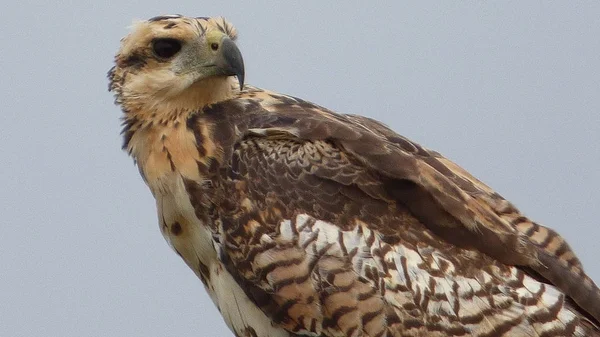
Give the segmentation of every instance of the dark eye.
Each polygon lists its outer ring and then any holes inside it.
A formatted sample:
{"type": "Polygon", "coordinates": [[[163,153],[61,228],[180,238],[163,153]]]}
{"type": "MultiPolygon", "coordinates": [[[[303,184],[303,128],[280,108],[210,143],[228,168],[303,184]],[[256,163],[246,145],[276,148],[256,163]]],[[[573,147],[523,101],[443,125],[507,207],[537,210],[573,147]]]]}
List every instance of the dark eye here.
{"type": "Polygon", "coordinates": [[[218,43],[213,43],[211,44],[211,48],[213,51],[217,51],[219,47],[218,43]]]}
{"type": "Polygon", "coordinates": [[[180,51],[182,47],[180,41],[175,39],[165,38],[160,38],[162,39],[157,39],[153,41],[152,46],[153,51],[158,57],[163,58],[170,58],[180,51]]]}

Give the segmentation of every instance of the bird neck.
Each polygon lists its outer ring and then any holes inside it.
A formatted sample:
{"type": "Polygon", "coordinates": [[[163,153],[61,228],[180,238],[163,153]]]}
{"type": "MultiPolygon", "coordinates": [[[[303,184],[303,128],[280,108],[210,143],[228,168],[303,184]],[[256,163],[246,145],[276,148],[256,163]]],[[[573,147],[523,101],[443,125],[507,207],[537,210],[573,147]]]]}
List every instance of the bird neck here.
{"type": "MultiPolygon", "coordinates": [[[[123,120],[124,127],[122,132],[124,140],[123,147],[134,159],[143,171],[148,171],[145,163],[152,163],[156,167],[156,162],[164,162],[170,165],[173,161],[178,164],[174,154],[195,151],[196,147],[194,136],[187,127],[187,121],[192,114],[200,113],[205,106],[232,98],[239,93],[239,87],[236,80],[231,82],[231,78],[214,78],[195,83],[176,97],[160,100],[145,99],[127,100],[127,104],[123,104],[124,115],[123,120]],[[169,152],[171,157],[158,161],[157,157],[169,152]]],[[[142,173],[150,179],[154,174],[147,172],[142,173]]],[[[192,160],[195,169],[197,172],[196,162],[192,160]]],[[[191,158],[198,156],[195,154],[187,156],[191,158]]],[[[161,176],[158,171],[156,175],[161,176]]]]}
{"type": "Polygon", "coordinates": [[[201,110],[206,106],[232,98],[239,92],[239,86],[233,78],[229,77],[217,77],[206,79],[192,84],[185,90],[178,94],[165,96],[157,95],[153,93],[147,96],[138,94],[132,95],[126,100],[128,103],[123,105],[124,117],[124,121],[135,120],[149,126],[158,125],[164,125],[168,121],[173,121],[181,118],[186,119],[192,114],[201,110]]]}

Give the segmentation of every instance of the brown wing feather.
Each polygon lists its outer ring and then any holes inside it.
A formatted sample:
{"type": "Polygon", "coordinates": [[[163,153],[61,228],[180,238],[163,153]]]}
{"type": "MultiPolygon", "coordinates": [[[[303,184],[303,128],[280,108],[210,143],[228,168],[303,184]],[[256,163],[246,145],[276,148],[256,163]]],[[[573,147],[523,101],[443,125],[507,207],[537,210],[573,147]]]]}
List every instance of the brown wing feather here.
{"type": "Polygon", "coordinates": [[[521,214],[519,210],[500,195],[459,166],[436,152],[427,150],[394,132],[386,126],[375,120],[361,116],[348,116],[353,122],[375,131],[385,137],[388,141],[396,144],[408,152],[412,152],[449,179],[472,197],[478,199],[479,203],[486,205],[495,213],[521,233],[528,237],[531,242],[568,266],[582,269],[581,263],[565,240],[553,230],[535,223],[521,214]]]}
{"type": "MultiPolygon", "coordinates": [[[[378,122],[362,117],[340,115],[303,100],[250,88],[241,98],[205,108],[203,112],[204,124],[213,126],[216,143],[222,145],[222,161],[227,161],[235,155],[234,145],[251,133],[271,139],[296,139],[298,143],[308,140],[312,143],[325,142],[354,164],[353,170],[345,173],[339,166],[307,165],[310,174],[292,184],[287,180],[277,180],[290,167],[283,165],[277,172],[266,173],[265,185],[258,185],[247,191],[259,191],[264,194],[264,200],[275,202],[260,218],[279,215],[285,202],[281,195],[270,197],[267,181],[277,181],[280,187],[289,186],[287,200],[299,209],[324,212],[319,216],[334,222],[343,217],[344,203],[336,204],[342,196],[352,196],[358,190],[343,188],[353,184],[362,193],[386,201],[390,198],[400,201],[388,205],[405,206],[431,231],[454,245],[467,249],[474,248],[507,265],[518,265],[530,268],[561,289],[577,303],[597,324],[600,320],[600,291],[583,271],[580,263],[561,237],[552,231],[529,221],[500,196],[459,167],[436,153],[430,152],[400,136],[378,122]],[[306,198],[292,194],[304,189],[308,191],[321,191],[306,198]],[[321,204],[334,209],[327,219],[326,211],[319,209],[321,204]],[[332,185],[311,179],[320,177],[337,183],[332,185]]],[[[249,157],[246,167],[250,169],[261,166],[251,162],[257,158],[249,157]]],[[[255,226],[262,229],[254,236],[258,241],[265,226],[255,226]]],[[[262,173],[254,172],[251,176],[258,180],[262,173]]],[[[388,233],[393,236],[397,228],[388,233]]]]}
{"type": "MultiPolygon", "coordinates": [[[[581,263],[565,240],[558,233],[553,230],[535,223],[526,217],[514,206],[500,195],[459,166],[436,152],[429,151],[401,136],[379,122],[372,119],[360,116],[347,116],[355,123],[378,133],[407,152],[412,153],[418,158],[452,181],[457,186],[471,197],[487,211],[494,214],[517,231],[521,235],[525,236],[536,249],[537,260],[530,264],[516,263],[530,267],[549,281],[560,288],[599,320],[600,308],[600,291],[594,283],[583,270],[581,263]]],[[[488,241],[482,246],[484,252],[489,252],[490,247],[488,241]]]]}

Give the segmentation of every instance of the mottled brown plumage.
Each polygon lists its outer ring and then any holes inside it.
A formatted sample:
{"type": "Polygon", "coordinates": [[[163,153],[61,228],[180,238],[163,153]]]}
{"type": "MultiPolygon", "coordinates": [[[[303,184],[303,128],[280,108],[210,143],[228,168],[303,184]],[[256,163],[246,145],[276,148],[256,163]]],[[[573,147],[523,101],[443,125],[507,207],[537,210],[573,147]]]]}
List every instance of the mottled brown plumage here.
{"type": "Polygon", "coordinates": [[[164,16],[140,23],[123,42],[109,75],[110,87],[124,111],[124,148],[134,157],[158,204],[160,228],[169,243],[201,279],[235,336],[600,336],[600,291],[586,274],[574,253],[557,233],[527,219],[513,205],[451,161],[399,135],[377,121],[365,117],[338,114],[301,99],[240,85],[230,74],[243,81],[243,62],[232,42],[238,33],[225,19],[164,16]]]}

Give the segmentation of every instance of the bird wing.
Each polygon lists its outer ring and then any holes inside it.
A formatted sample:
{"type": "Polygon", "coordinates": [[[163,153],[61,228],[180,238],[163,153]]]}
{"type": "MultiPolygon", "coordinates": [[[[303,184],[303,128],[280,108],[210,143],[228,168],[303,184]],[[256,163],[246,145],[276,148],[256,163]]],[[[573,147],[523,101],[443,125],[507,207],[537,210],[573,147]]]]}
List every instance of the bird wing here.
{"type": "MultiPolygon", "coordinates": [[[[416,297],[438,302],[438,312],[445,304],[462,303],[459,287],[482,288],[491,301],[510,301],[509,297],[495,299],[490,287],[505,282],[521,282],[530,276],[554,285],[571,298],[587,317],[596,322],[600,321],[600,291],[586,274],[570,248],[558,234],[525,218],[513,205],[451,161],[404,138],[378,122],[364,117],[338,114],[300,99],[251,88],[239,98],[204,108],[203,115],[212,120],[213,133],[228,165],[220,174],[226,196],[220,198],[217,221],[221,221],[226,259],[251,298],[278,323],[295,332],[333,331],[368,330],[371,323],[373,333],[391,317],[375,288],[409,292],[399,298],[407,300],[416,297]],[[435,297],[435,282],[446,283],[442,297],[435,297]],[[453,302],[449,289],[453,289],[457,299],[453,302]],[[419,270],[430,278],[419,279],[419,270]],[[352,296],[338,290],[348,288],[352,296]]],[[[536,305],[545,306],[543,291],[537,293],[536,305]]],[[[445,308],[458,315],[458,308],[445,308]]],[[[409,324],[406,317],[400,317],[402,324],[409,324]]],[[[399,312],[411,311],[404,306],[399,312]]]]}

